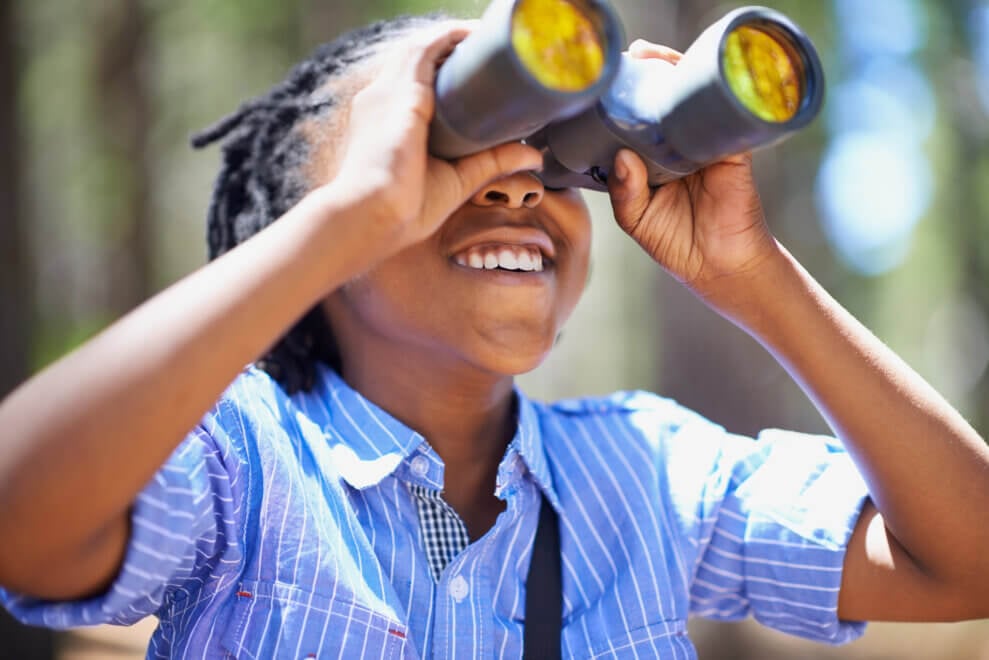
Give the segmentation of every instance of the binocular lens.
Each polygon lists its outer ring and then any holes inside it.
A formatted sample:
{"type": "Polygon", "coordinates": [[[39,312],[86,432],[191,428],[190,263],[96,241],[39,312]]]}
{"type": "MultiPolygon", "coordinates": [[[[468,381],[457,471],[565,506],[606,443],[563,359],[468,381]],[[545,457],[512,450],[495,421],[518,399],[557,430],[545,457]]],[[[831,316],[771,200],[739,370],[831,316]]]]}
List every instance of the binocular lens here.
{"type": "Polygon", "coordinates": [[[800,108],[807,88],[803,61],[796,49],[782,34],[777,34],[748,25],[743,25],[729,32],[725,41],[723,56],[723,68],[730,88],[741,103],[756,116],[768,122],[783,123],[793,118],[800,108]]]}
{"type": "Polygon", "coordinates": [[[601,77],[605,62],[606,40],[595,21],[568,0],[521,0],[516,6],[512,20],[512,45],[519,59],[536,80],[546,88],[566,92],[582,91],[592,86],[601,77]]]}

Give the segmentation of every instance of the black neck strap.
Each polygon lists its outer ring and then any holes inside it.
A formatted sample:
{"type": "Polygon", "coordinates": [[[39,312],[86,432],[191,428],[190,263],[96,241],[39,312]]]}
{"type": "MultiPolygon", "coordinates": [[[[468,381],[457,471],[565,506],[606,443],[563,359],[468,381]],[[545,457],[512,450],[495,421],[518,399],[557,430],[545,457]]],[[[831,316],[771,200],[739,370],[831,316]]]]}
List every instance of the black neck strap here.
{"type": "Polygon", "coordinates": [[[538,525],[526,585],[525,619],[523,645],[523,660],[559,660],[561,656],[561,631],[563,607],[560,545],[558,517],[550,502],[542,495],[538,525]]]}

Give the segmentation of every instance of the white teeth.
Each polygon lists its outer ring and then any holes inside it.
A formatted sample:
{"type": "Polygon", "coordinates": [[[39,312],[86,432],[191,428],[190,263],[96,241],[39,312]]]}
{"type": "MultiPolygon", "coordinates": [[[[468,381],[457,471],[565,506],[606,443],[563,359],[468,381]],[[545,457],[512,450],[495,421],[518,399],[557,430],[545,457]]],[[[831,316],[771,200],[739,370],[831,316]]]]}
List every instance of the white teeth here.
{"type": "Polygon", "coordinates": [[[498,255],[498,263],[501,268],[509,270],[518,270],[518,260],[514,252],[509,248],[503,248],[498,255]]]}
{"type": "Polygon", "coordinates": [[[538,248],[526,246],[480,246],[454,255],[454,261],[459,265],[479,270],[492,270],[497,269],[528,272],[543,272],[543,261],[541,252],[538,248]]]}

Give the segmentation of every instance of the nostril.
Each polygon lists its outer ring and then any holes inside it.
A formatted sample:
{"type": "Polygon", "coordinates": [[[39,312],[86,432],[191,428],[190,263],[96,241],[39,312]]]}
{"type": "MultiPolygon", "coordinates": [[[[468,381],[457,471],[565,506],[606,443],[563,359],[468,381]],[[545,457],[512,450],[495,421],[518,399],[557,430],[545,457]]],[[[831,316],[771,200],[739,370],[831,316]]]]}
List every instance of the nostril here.
{"type": "Polygon", "coordinates": [[[492,202],[500,203],[504,203],[509,201],[508,195],[502,192],[495,190],[490,190],[485,195],[485,199],[492,202]]]}
{"type": "Polygon", "coordinates": [[[523,205],[527,207],[531,207],[538,203],[540,197],[539,193],[533,192],[529,192],[524,195],[523,200],[523,205]]]}

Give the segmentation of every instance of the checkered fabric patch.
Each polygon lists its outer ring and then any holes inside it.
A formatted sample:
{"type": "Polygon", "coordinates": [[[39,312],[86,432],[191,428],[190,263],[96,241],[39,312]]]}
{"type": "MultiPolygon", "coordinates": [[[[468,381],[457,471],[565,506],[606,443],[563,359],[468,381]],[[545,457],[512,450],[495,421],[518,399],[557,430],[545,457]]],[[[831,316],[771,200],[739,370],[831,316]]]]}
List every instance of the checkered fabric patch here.
{"type": "Polygon", "coordinates": [[[425,544],[427,557],[434,579],[438,582],[444,568],[470,543],[465,524],[457,513],[442,497],[441,492],[416,484],[409,484],[410,492],[415,496],[418,509],[420,526],[425,544]]]}

